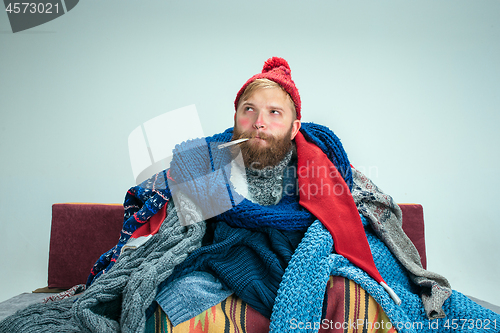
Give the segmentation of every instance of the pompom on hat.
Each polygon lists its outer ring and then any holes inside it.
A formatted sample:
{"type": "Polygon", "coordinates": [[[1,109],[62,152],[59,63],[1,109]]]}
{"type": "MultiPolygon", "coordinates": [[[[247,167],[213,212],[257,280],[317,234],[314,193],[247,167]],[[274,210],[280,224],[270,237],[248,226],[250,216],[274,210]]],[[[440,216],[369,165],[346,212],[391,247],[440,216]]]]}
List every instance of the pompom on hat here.
{"type": "Polygon", "coordinates": [[[272,57],[265,62],[262,72],[255,75],[248,80],[239,91],[234,102],[235,108],[236,110],[240,99],[247,86],[256,79],[267,79],[278,83],[290,96],[295,106],[297,119],[301,120],[301,105],[300,96],[297,88],[291,77],[291,70],[286,60],[278,57],[272,57]]]}

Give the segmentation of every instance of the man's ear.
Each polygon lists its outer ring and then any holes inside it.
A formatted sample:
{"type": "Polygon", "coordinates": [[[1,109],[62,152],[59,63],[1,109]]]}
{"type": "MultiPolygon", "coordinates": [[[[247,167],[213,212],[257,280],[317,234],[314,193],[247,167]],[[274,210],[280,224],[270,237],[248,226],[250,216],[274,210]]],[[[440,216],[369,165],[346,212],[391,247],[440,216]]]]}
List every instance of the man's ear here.
{"type": "Polygon", "coordinates": [[[299,130],[301,126],[301,124],[300,120],[294,120],[292,124],[291,139],[292,140],[294,139],[299,130]]]}

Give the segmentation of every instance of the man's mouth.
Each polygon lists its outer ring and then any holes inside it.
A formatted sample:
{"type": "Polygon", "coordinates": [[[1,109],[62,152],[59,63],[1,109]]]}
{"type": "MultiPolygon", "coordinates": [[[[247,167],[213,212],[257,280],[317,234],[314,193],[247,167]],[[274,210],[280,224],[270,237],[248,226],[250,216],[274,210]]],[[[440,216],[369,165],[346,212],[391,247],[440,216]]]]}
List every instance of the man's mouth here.
{"type": "Polygon", "coordinates": [[[261,133],[256,133],[253,137],[253,138],[263,140],[267,140],[268,138],[269,137],[265,134],[261,133]]]}
{"type": "Polygon", "coordinates": [[[253,139],[254,139],[258,142],[262,141],[263,142],[267,141],[267,138],[259,136],[254,136],[253,139]]]}
{"type": "Polygon", "coordinates": [[[218,148],[220,149],[235,145],[246,141],[250,139],[248,138],[242,138],[240,139],[235,140],[219,145],[218,148]]]}
{"type": "Polygon", "coordinates": [[[242,139],[244,138],[248,140],[248,143],[253,142],[255,143],[259,142],[263,143],[265,142],[267,143],[273,138],[272,135],[268,134],[258,131],[255,131],[251,132],[241,133],[238,135],[238,139],[242,139]]]}

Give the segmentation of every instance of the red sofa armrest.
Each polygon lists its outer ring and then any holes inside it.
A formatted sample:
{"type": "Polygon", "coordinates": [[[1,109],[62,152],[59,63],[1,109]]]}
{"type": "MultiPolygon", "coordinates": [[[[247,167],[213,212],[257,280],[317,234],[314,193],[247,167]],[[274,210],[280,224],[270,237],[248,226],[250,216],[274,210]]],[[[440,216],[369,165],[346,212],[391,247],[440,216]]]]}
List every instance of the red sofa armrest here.
{"type": "Polygon", "coordinates": [[[420,204],[399,204],[400,209],[401,208],[403,216],[403,229],[413,243],[417,249],[420,255],[423,268],[427,269],[426,260],[425,235],[423,208],[420,204]]]}
{"type": "Polygon", "coordinates": [[[97,260],[99,256],[115,246],[118,241],[123,222],[124,210],[122,204],[93,204],[71,203],[64,203],[52,205],[52,220],[49,255],[48,274],[48,288],[68,289],[75,285],[85,283],[92,267],[97,260]]]}
{"type": "MultiPolygon", "coordinates": [[[[52,221],[49,256],[48,281],[48,288],[68,289],[75,285],[85,283],[92,267],[97,260],[99,256],[115,246],[118,241],[123,221],[124,210],[122,204],[98,204],[62,203],[52,205],[52,221]]],[[[421,205],[415,204],[400,204],[403,214],[403,229],[415,245],[421,257],[423,267],[426,268],[425,239],[424,230],[423,209],[421,205]]]]}

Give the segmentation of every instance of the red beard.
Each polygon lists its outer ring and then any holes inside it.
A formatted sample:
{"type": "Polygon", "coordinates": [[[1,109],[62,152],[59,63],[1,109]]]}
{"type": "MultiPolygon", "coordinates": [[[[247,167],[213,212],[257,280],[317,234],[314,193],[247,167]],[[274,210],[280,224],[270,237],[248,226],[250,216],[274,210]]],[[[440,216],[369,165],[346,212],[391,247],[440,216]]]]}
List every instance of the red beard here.
{"type": "MultiPolygon", "coordinates": [[[[292,147],[292,142],[291,137],[292,127],[283,137],[277,137],[259,132],[259,137],[268,143],[265,147],[259,145],[254,142],[246,141],[234,147],[240,149],[246,167],[254,169],[261,170],[266,167],[274,167],[285,157],[292,147]]],[[[258,133],[254,131],[250,132],[240,132],[235,126],[232,140],[244,138],[255,138],[258,133]]]]}

